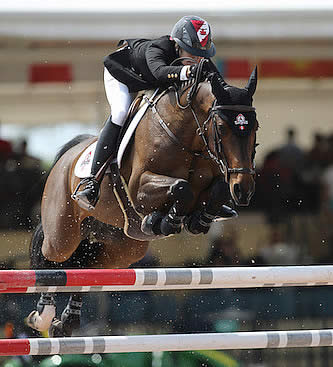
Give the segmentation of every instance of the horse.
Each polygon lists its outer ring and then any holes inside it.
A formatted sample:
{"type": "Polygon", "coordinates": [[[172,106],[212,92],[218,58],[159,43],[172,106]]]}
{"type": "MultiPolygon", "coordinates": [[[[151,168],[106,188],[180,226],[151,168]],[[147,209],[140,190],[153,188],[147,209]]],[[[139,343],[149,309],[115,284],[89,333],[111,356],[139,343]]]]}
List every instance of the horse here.
{"type": "MultiPolygon", "coordinates": [[[[236,212],[229,207],[230,199],[238,206],[248,206],[255,189],[255,166],[254,162],[258,124],[255,109],[252,104],[257,84],[257,67],[253,71],[244,89],[227,84],[218,72],[211,72],[202,79],[203,71],[199,68],[197,76],[193,82],[167,88],[154,99],[145,99],[149,105],[134,133],[134,137],[123,158],[120,173],[133,210],[141,220],[138,228],[131,232],[131,226],[135,227],[119,204],[114,186],[113,173],[106,173],[101,186],[101,195],[94,211],[81,209],[71,197],[80,180],[74,173],[74,168],[82,152],[96,140],[96,136],[80,135],[66,143],[58,153],[45,185],[41,203],[41,222],[37,227],[32,238],[30,249],[31,267],[35,269],[80,268],[126,268],[143,258],[147,251],[149,242],[155,238],[177,235],[183,229],[192,234],[207,233],[212,222],[219,218],[234,217],[236,212]]],[[[82,299],[80,294],[71,294],[67,305],[60,318],[56,319],[56,305],[52,293],[42,293],[35,310],[28,317],[28,325],[39,331],[49,330],[50,336],[71,336],[73,331],[79,327],[82,299]]]]}

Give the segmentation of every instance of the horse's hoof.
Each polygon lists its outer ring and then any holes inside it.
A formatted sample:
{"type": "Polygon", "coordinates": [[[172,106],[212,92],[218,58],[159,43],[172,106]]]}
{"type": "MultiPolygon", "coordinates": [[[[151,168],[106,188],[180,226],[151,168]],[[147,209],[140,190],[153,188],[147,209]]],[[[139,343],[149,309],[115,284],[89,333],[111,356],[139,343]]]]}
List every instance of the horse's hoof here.
{"type": "Polygon", "coordinates": [[[163,233],[161,232],[160,228],[161,222],[164,216],[162,213],[156,211],[152,213],[149,213],[151,214],[145,216],[142,222],[141,227],[142,232],[148,235],[159,236],[163,233]]]}
{"type": "Polygon", "coordinates": [[[220,210],[217,214],[215,218],[213,220],[214,222],[218,222],[222,220],[226,220],[236,218],[238,217],[238,213],[233,209],[230,207],[226,205],[222,205],[221,209],[220,210]]]}
{"type": "Polygon", "coordinates": [[[52,323],[49,329],[49,337],[53,338],[54,337],[70,337],[72,334],[72,332],[68,330],[67,331],[65,327],[64,329],[64,325],[59,319],[55,318],[52,323]]]}
{"type": "MultiPolygon", "coordinates": [[[[28,326],[36,330],[41,332],[45,331],[49,329],[53,319],[55,315],[55,307],[51,306],[53,307],[48,307],[47,312],[43,312],[41,316],[38,311],[32,311],[28,316],[26,321],[28,326]]],[[[45,308],[47,307],[46,305],[45,308]]]]}
{"type": "Polygon", "coordinates": [[[160,230],[163,235],[168,236],[173,234],[177,234],[181,232],[182,227],[182,223],[180,222],[174,222],[167,216],[165,216],[162,220],[160,226],[160,230]]]}
{"type": "Polygon", "coordinates": [[[201,212],[197,211],[198,212],[194,212],[191,216],[185,218],[184,223],[184,227],[187,232],[193,235],[204,234],[205,234],[209,231],[211,223],[211,221],[207,222],[202,220],[201,216],[201,212]]]}

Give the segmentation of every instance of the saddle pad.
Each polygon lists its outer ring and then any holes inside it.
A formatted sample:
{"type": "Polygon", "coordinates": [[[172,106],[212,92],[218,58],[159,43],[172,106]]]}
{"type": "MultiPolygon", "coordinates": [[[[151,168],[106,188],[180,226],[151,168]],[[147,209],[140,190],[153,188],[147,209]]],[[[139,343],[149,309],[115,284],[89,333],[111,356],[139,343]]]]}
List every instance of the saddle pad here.
{"type": "MultiPolygon", "coordinates": [[[[144,115],[149,105],[146,101],[135,115],[130,124],[123,137],[118,150],[117,157],[112,163],[116,161],[120,169],[121,163],[124,153],[129,142],[136,129],[137,126],[144,115]]],[[[78,178],[85,178],[90,176],[91,167],[97,143],[98,142],[94,142],[85,149],[78,160],[75,166],[74,173],[78,178]]],[[[105,172],[108,173],[109,169],[105,172]]]]}
{"type": "Polygon", "coordinates": [[[97,143],[97,141],[88,146],[83,152],[79,158],[75,166],[74,173],[76,177],[81,178],[85,178],[90,176],[91,169],[92,163],[93,158],[97,143]]]}

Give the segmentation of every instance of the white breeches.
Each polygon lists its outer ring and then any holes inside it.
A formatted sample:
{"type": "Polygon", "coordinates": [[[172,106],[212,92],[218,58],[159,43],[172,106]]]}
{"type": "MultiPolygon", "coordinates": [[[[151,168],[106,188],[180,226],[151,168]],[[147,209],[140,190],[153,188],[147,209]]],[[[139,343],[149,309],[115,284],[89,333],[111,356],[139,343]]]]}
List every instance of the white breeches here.
{"type": "Polygon", "coordinates": [[[111,110],[112,122],[117,125],[122,126],[125,120],[128,110],[133,99],[135,95],[130,93],[127,86],[116,79],[112,76],[106,68],[104,68],[104,83],[106,94],[107,99],[110,105],[111,110]]]}

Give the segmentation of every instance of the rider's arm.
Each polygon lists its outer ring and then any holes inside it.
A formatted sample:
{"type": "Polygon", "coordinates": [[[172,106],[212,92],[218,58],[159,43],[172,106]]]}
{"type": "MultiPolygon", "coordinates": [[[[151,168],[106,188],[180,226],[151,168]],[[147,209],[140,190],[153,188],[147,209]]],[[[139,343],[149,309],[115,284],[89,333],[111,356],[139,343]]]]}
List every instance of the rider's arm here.
{"type": "Polygon", "coordinates": [[[188,66],[178,65],[174,66],[170,66],[170,60],[172,61],[171,55],[168,55],[168,49],[163,47],[156,43],[152,43],[146,50],[146,58],[148,67],[155,78],[162,83],[173,82],[179,80],[188,80],[186,71],[188,68],[188,66]]]}

